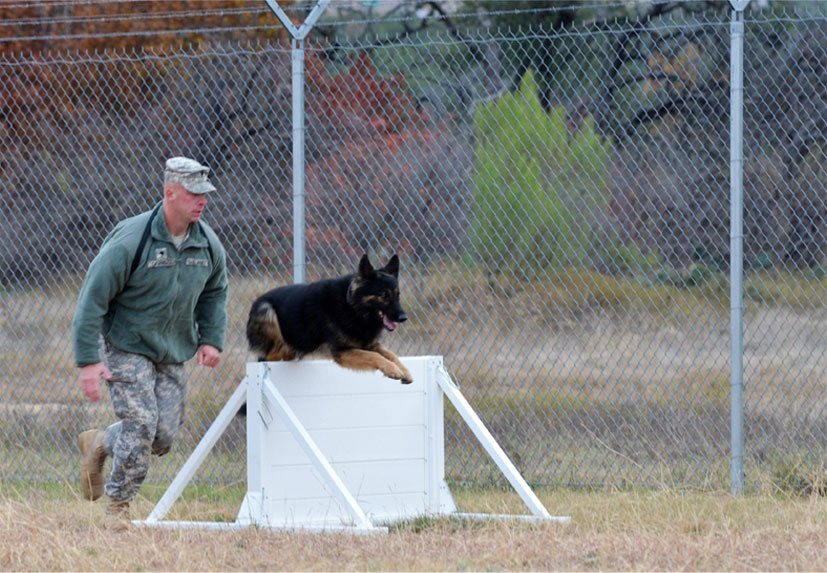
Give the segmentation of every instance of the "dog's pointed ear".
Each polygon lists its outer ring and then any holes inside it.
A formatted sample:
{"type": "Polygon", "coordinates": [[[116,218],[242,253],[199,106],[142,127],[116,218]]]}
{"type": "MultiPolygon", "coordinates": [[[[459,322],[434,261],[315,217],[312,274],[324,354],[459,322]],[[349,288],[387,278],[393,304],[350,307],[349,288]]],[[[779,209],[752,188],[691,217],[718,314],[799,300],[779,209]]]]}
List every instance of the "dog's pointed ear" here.
{"type": "Polygon", "coordinates": [[[383,270],[394,277],[398,278],[399,266],[399,259],[397,254],[394,254],[389,260],[385,266],[383,270]]]}
{"type": "Polygon", "coordinates": [[[363,277],[370,277],[375,274],[375,270],[370,261],[367,254],[364,254],[360,260],[358,270],[358,274],[363,277]]]}

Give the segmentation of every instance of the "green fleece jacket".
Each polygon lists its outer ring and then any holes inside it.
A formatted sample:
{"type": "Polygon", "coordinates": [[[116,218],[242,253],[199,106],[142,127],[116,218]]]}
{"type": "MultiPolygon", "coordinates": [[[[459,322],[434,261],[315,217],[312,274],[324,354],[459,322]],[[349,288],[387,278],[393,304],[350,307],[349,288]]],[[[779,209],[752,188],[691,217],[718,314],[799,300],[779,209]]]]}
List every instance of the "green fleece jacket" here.
{"type": "Polygon", "coordinates": [[[161,209],[151,222],[151,232],[142,252],[139,265],[130,276],[131,266],[142,235],[150,217],[151,211],[121,221],[110,233],[90,266],[82,286],[72,324],[75,360],[78,367],[99,362],[99,335],[116,348],[145,356],[156,363],[181,363],[193,357],[201,344],[209,344],[222,351],[227,319],[226,306],[228,287],[225,252],[214,232],[204,223],[190,225],[188,237],[179,248],[175,248],[161,209]]]}

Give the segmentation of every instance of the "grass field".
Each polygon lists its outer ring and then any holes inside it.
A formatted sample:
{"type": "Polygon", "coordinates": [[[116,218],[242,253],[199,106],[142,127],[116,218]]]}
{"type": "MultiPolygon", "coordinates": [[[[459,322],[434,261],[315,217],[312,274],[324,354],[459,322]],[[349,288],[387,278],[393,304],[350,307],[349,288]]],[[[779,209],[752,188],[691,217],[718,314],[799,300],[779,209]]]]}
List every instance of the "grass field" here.
{"type": "MultiPolygon", "coordinates": [[[[118,534],[102,528],[103,504],[83,501],[71,485],[5,484],[0,487],[0,569],[7,571],[267,571],[527,571],[550,570],[604,571],[610,570],[801,571],[827,571],[827,500],[823,497],[782,496],[767,494],[737,498],[724,494],[666,491],[601,491],[539,490],[538,495],[552,514],[572,516],[570,524],[532,524],[512,522],[472,522],[426,518],[392,526],[387,535],[318,534],[275,532],[253,529],[229,532],[194,530],[135,529],[118,534]]],[[[191,488],[174,507],[170,519],[233,520],[243,491],[241,485],[220,489],[191,488]]],[[[462,511],[524,512],[518,497],[510,492],[455,489],[455,500],[462,511]]],[[[162,490],[145,487],[137,502],[135,517],[146,517],[162,490]]]]}

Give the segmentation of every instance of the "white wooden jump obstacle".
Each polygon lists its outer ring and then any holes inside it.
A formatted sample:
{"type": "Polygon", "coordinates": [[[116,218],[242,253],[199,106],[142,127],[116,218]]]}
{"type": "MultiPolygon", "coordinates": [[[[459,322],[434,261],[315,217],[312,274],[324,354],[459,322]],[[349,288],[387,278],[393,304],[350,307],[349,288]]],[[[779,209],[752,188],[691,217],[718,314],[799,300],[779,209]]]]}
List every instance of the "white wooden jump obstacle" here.
{"type": "Polygon", "coordinates": [[[388,523],[423,516],[453,516],[470,519],[508,519],[568,522],[569,518],[550,515],[478,417],[443,367],[441,356],[402,357],[415,382],[404,386],[377,373],[351,372],[327,360],[247,363],[247,374],[146,520],[133,522],[139,526],[228,529],[256,526],[263,528],[322,531],[344,530],[356,533],[386,532],[388,523]],[[532,513],[524,515],[459,514],[444,476],[443,397],[447,397],[532,513]],[[246,399],[247,407],[247,491],[235,522],[167,521],[163,519],[246,399]]]}

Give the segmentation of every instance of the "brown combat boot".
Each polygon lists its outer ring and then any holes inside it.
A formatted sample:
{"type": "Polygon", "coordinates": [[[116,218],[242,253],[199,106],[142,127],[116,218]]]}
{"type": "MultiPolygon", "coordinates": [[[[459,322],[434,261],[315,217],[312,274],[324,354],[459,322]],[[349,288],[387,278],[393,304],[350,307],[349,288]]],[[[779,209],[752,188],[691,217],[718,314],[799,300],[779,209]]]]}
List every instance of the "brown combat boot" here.
{"type": "Polygon", "coordinates": [[[110,498],[107,505],[105,519],[104,523],[106,528],[113,531],[122,532],[130,529],[132,525],[129,512],[130,500],[118,501],[110,498]]]}
{"type": "Polygon", "coordinates": [[[89,500],[93,501],[103,496],[104,486],[103,467],[106,456],[103,446],[104,431],[93,429],[82,432],[78,437],[78,444],[82,457],[81,480],[81,487],[84,497],[89,500]]]}

